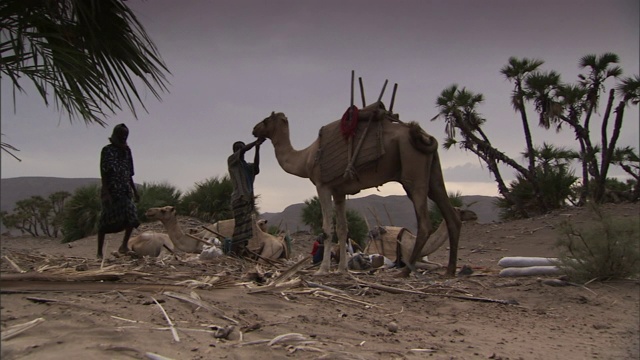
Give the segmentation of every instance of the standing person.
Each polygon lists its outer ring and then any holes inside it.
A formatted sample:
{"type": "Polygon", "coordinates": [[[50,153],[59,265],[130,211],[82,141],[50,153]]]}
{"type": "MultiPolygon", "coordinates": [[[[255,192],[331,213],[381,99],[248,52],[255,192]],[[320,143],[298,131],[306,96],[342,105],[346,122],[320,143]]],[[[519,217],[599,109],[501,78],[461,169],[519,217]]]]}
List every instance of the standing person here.
{"type": "Polygon", "coordinates": [[[246,145],[243,141],[238,141],[233,144],[233,153],[228,159],[228,170],[233,189],[231,197],[231,207],[235,222],[234,230],[231,242],[230,253],[239,256],[243,256],[249,240],[252,236],[252,214],[255,208],[255,203],[253,186],[256,175],[259,173],[259,148],[266,138],[260,138],[253,142],[246,145]],[[255,146],[255,154],[253,163],[247,163],[244,159],[244,154],[255,146]]]}
{"type": "Polygon", "coordinates": [[[114,127],[110,140],[110,144],[102,148],[100,160],[100,170],[102,183],[101,190],[101,200],[102,208],[98,228],[98,246],[97,257],[102,259],[105,234],[125,231],[122,243],[117,252],[125,254],[129,252],[128,243],[132,231],[140,225],[137,215],[137,210],[133,200],[139,202],[139,197],[133,180],[134,170],[132,153],[127,143],[129,131],[125,124],[119,124],[114,127]]]}

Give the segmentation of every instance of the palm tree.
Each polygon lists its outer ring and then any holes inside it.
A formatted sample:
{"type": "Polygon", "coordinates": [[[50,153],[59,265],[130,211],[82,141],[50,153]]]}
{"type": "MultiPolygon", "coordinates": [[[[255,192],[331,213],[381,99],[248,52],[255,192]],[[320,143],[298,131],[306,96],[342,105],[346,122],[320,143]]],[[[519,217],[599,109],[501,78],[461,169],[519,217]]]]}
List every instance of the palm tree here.
{"type": "Polygon", "coordinates": [[[521,209],[517,200],[510,195],[509,190],[501,175],[498,165],[499,161],[504,162],[521,173],[529,176],[528,170],[503,153],[494,148],[480,126],[487,121],[477,112],[476,107],[484,101],[482,94],[476,94],[464,88],[459,88],[456,83],[442,91],[436,102],[439,112],[431,121],[441,118],[445,121],[446,138],[443,145],[446,150],[458,143],[456,129],[460,131],[462,139],[459,144],[461,148],[472,152],[485,162],[496,180],[500,194],[512,204],[521,209]]]}
{"type": "Polygon", "coordinates": [[[594,196],[597,201],[601,201],[604,196],[608,170],[615,157],[616,148],[616,144],[620,134],[625,108],[628,106],[638,105],[640,102],[640,76],[636,75],[633,77],[628,77],[621,80],[616,89],[618,93],[622,98],[614,111],[616,115],[613,126],[611,138],[607,141],[607,130],[609,114],[610,114],[614,96],[614,89],[611,90],[609,100],[607,104],[607,110],[602,126],[602,155],[600,165],[599,177],[597,179],[597,184],[594,196]]]}
{"type": "Polygon", "coordinates": [[[529,171],[534,171],[535,166],[534,149],[532,137],[525,107],[526,92],[523,85],[529,74],[535,70],[544,63],[542,60],[524,58],[520,59],[515,57],[510,57],[507,64],[500,71],[508,80],[514,82],[514,89],[511,98],[511,102],[514,110],[520,113],[527,147],[527,152],[529,155],[529,171]]]}
{"type": "MultiPolygon", "coordinates": [[[[57,108],[68,112],[71,121],[80,118],[87,124],[94,123],[105,126],[104,117],[122,109],[123,103],[136,117],[136,103],[146,110],[135,82],[139,81],[159,100],[161,91],[168,90],[165,73],[169,73],[156,48],[135,15],[123,0],[70,0],[46,1],[3,0],[0,4],[0,67],[4,75],[11,79],[14,89],[24,93],[20,79],[25,78],[31,81],[47,106],[52,98],[57,108]]],[[[1,149],[9,153],[18,150],[2,142],[1,149]]]]}

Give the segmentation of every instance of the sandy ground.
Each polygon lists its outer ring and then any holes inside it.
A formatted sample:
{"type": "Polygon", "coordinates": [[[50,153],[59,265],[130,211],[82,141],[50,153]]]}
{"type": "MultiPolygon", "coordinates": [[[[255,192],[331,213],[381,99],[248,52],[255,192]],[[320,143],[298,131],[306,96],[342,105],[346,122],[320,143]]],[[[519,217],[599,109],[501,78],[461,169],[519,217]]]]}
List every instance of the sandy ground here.
{"type": "MultiPolygon", "coordinates": [[[[594,282],[585,287],[545,285],[541,280],[554,277],[499,278],[497,261],[504,256],[554,256],[558,222],[570,218],[576,225],[588,221],[584,210],[570,209],[538,218],[498,224],[464,224],[461,239],[458,266],[467,265],[474,269],[472,276],[443,277],[444,270],[414,274],[410,279],[395,279],[396,269],[371,272],[351,272],[347,275],[314,276],[308,261],[277,287],[268,286],[309,252],[312,243],[308,236],[294,236],[293,258],[285,264],[268,266],[223,257],[206,263],[166,257],[156,260],[108,257],[103,264],[95,259],[96,241],[94,236],[66,245],[54,240],[21,237],[1,239],[1,296],[2,359],[144,359],[156,354],[172,359],[540,359],[640,359],[640,285],[638,281],[594,282]],[[32,328],[5,339],[16,326],[41,318],[32,328]]],[[[605,210],[615,216],[640,217],[640,204],[608,205],[605,210]]],[[[446,264],[448,253],[444,247],[429,259],[446,264]]],[[[107,254],[117,248],[121,234],[109,236],[107,254]]]]}

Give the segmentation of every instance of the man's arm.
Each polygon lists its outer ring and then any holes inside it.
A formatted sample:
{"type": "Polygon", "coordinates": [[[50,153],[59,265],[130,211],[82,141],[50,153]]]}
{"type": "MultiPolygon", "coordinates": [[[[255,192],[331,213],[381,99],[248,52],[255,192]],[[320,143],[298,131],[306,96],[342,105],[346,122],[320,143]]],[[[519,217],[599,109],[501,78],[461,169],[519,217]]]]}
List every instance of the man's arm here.
{"type": "Polygon", "coordinates": [[[259,139],[254,142],[254,143],[256,147],[254,158],[254,166],[255,170],[254,171],[254,175],[256,175],[260,172],[259,167],[260,158],[259,153],[260,145],[266,140],[263,138],[259,138],[259,139]]]}

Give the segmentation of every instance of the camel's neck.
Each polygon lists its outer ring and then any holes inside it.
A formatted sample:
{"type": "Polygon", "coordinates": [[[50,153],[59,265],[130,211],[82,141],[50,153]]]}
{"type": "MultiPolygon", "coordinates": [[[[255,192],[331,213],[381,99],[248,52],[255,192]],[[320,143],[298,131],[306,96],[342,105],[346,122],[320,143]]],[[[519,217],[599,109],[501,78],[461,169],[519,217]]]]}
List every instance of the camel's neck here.
{"type": "Polygon", "coordinates": [[[184,233],[180,227],[178,223],[177,218],[172,218],[163,222],[169,236],[171,240],[177,248],[183,251],[189,252],[193,252],[198,250],[201,245],[197,240],[191,238],[184,233]]]}
{"type": "Polygon", "coordinates": [[[316,150],[313,145],[301,150],[295,150],[291,144],[289,128],[287,126],[283,128],[271,138],[272,143],[274,147],[276,157],[283,170],[290,174],[305,178],[310,178],[310,173],[309,160],[314,158],[316,150]]]}

